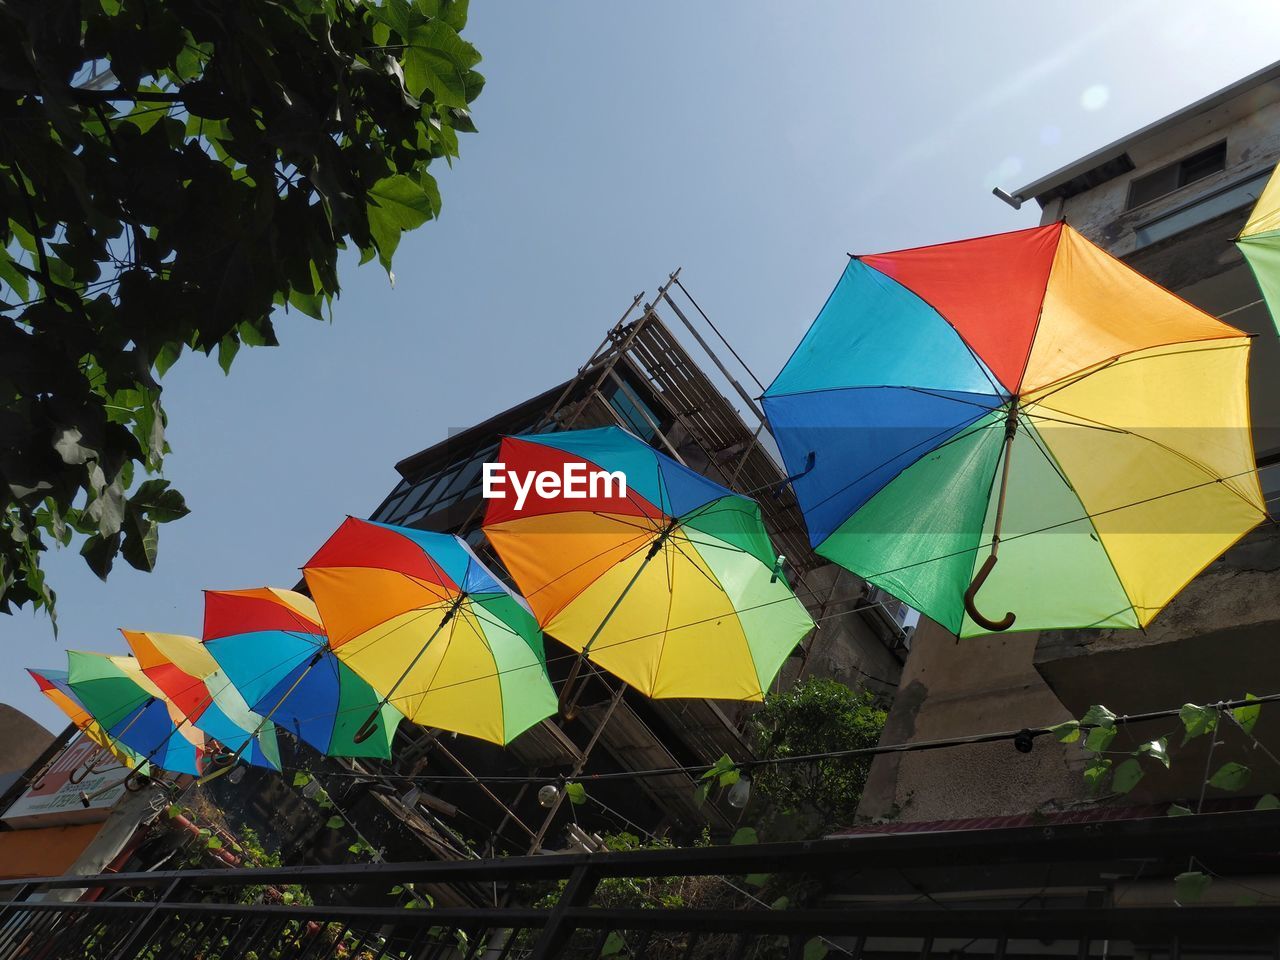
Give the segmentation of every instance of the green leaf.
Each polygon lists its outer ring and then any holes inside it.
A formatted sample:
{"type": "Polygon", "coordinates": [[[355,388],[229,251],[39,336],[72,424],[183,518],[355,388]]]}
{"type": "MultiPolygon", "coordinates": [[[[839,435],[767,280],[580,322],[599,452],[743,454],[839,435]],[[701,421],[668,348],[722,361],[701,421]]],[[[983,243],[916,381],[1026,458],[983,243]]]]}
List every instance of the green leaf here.
{"type": "Polygon", "coordinates": [[[229,374],[232,363],[240,348],[239,338],[234,333],[229,333],[220,340],[218,347],[218,362],[225,375],[229,374]]]}
{"type": "MultiPolygon", "coordinates": [[[[1261,703],[1243,706],[1232,709],[1231,714],[1233,718],[1246,733],[1251,733],[1260,715],[1261,703]]],[[[1259,698],[1252,694],[1246,694],[1244,699],[1250,701],[1257,701],[1259,698]]]]}
{"type": "Polygon", "coordinates": [[[1085,748],[1096,753],[1105,752],[1117,735],[1118,730],[1112,721],[1104,721],[1103,723],[1090,729],[1085,742],[1085,748]]]}
{"type": "Polygon", "coordinates": [[[95,534],[86,539],[81,548],[80,553],[90,568],[101,580],[105,581],[113,565],[113,561],[119,549],[120,534],[109,537],[104,537],[95,534]]]}
{"type": "Polygon", "coordinates": [[[744,879],[747,884],[758,888],[762,888],[768,884],[771,875],[767,873],[755,873],[746,875],[744,879]]]}
{"type": "Polygon", "coordinates": [[[709,779],[718,778],[736,769],[734,761],[725,753],[715,763],[712,767],[700,775],[700,779],[709,779]]]}
{"type": "Polygon", "coordinates": [[[1130,758],[1120,763],[1115,769],[1112,780],[1112,788],[1118,793],[1124,794],[1130,792],[1145,775],[1138,760],[1130,758]]]}
{"type": "Polygon", "coordinates": [[[1244,765],[1233,761],[1226,763],[1215,772],[1209,779],[1209,785],[1226,791],[1235,791],[1243,788],[1251,778],[1251,769],[1244,765]]]}
{"type": "Polygon", "coordinates": [[[439,20],[431,20],[414,27],[409,32],[403,63],[405,86],[410,94],[421,101],[429,91],[435,103],[444,107],[466,108],[468,104],[479,92],[479,83],[473,83],[471,67],[476,65],[480,58],[474,47],[460,37],[450,25],[439,20]]]}
{"type": "Polygon", "coordinates": [[[732,837],[730,843],[734,845],[753,844],[758,843],[759,839],[757,831],[754,827],[746,826],[738,829],[732,837]]]}
{"type": "Polygon", "coordinates": [[[1165,814],[1170,817],[1177,817],[1194,815],[1192,811],[1185,806],[1178,804],[1171,804],[1165,814]]]}
{"type": "Polygon", "coordinates": [[[294,775],[292,781],[292,787],[303,787],[312,781],[313,777],[305,772],[297,771],[294,775]]]}
{"type": "Polygon", "coordinates": [[[170,803],[166,808],[166,816],[169,818],[176,818],[182,814],[182,809],[177,803],[170,803]]]}
{"type": "Polygon", "coordinates": [[[1161,737],[1156,740],[1150,741],[1139,746],[1136,752],[1141,755],[1146,756],[1161,763],[1166,769],[1170,768],[1171,763],[1167,747],[1167,738],[1161,737]]]}
{"type": "Polygon", "coordinates": [[[820,938],[815,937],[811,939],[805,944],[802,956],[802,960],[823,960],[829,953],[829,946],[820,938]]]}
{"type": "Polygon", "coordinates": [[[1184,905],[1197,902],[1201,899],[1206,889],[1210,886],[1212,879],[1201,871],[1186,871],[1174,877],[1175,885],[1175,897],[1178,902],[1184,905]]]}
{"type": "Polygon", "coordinates": [[[611,931],[608,936],[600,951],[599,956],[602,957],[614,956],[621,952],[625,947],[625,939],[618,931],[611,931]]]}
{"type": "Polygon", "coordinates": [[[154,570],[158,553],[158,543],[159,525],[157,521],[147,519],[133,511],[129,511],[124,529],[124,538],[120,554],[133,568],[147,572],[154,570]]]}
{"type": "Polygon", "coordinates": [[[1086,766],[1083,773],[1084,779],[1087,785],[1094,794],[1100,793],[1110,776],[1112,761],[1101,757],[1092,759],[1086,766]]]}
{"type": "Polygon", "coordinates": [[[215,836],[209,836],[205,842],[207,848],[215,850],[222,849],[223,845],[221,840],[215,836]]]}
{"type": "Polygon", "coordinates": [[[345,822],[341,816],[334,816],[326,820],[325,827],[332,830],[341,829],[345,824],[345,822]]]}
{"type": "Polygon", "coordinates": [[[160,479],[152,479],[144,482],[129,500],[129,507],[145,514],[151,519],[161,523],[174,521],[185,516],[190,512],[180,491],[171,488],[168,480],[160,479]]]}
{"type": "Polygon", "coordinates": [[[736,784],[740,779],[740,771],[733,769],[720,775],[719,780],[719,786],[725,788],[736,784]]]}
{"type": "Polygon", "coordinates": [[[704,780],[696,786],[693,796],[696,807],[701,807],[707,799],[712,786],[712,782],[708,780],[704,780]]]}
{"type": "Polygon", "coordinates": [[[1106,707],[1101,705],[1091,705],[1081,719],[1081,724],[1085,726],[1096,725],[1104,723],[1113,723],[1117,716],[1106,707]]]}
{"type": "Polygon", "coordinates": [[[1216,708],[1186,703],[1180,708],[1179,717],[1184,726],[1185,734],[1183,743],[1215,730],[1217,725],[1218,715],[1216,708]]]}
{"type": "Polygon", "coordinates": [[[1048,728],[1049,731],[1059,743],[1070,743],[1079,740],[1081,732],[1079,722],[1073,719],[1058,724],[1048,728]]]}
{"type": "Polygon", "coordinates": [[[18,269],[12,256],[7,250],[0,248],[0,280],[9,285],[16,296],[11,299],[13,306],[30,298],[30,288],[27,276],[18,269]]]}
{"type": "Polygon", "coordinates": [[[770,904],[770,909],[779,910],[785,910],[789,908],[790,904],[790,899],[786,896],[780,896],[770,904]]]}
{"type": "Polygon", "coordinates": [[[1280,799],[1274,794],[1269,793],[1260,797],[1254,808],[1256,810],[1271,810],[1280,809],[1280,799]]]}
{"type": "Polygon", "coordinates": [[[565,785],[565,794],[572,804],[577,805],[581,805],[585,803],[587,798],[587,794],[584,785],[578,782],[567,782],[565,785]]]}
{"type": "Polygon", "coordinates": [[[401,231],[416,228],[434,216],[438,206],[438,193],[434,199],[429,191],[406,175],[398,174],[379,181],[368,191],[369,201],[366,209],[370,231],[377,245],[380,259],[386,269],[390,270],[393,255],[398,245],[401,231]]]}

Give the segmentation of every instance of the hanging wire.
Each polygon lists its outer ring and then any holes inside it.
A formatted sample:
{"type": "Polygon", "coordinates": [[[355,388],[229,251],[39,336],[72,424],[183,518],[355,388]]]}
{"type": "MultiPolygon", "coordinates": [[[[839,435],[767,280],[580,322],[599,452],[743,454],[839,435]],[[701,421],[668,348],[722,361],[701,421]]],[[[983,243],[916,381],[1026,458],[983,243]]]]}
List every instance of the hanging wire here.
{"type": "MultiPolygon", "coordinates": [[[[1056,734],[1056,725],[963,736],[789,756],[770,759],[749,759],[736,762],[735,767],[743,772],[762,767],[784,766],[832,760],[929,751],[980,744],[1006,742],[1056,734]]],[[[614,781],[624,781],[676,775],[700,775],[715,768],[715,764],[698,764],[659,768],[591,774],[538,776],[515,775],[507,776],[498,775],[470,777],[446,775],[389,775],[389,779],[418,783],[464,783],[468,782],[533,784],[572,780],[586,784],[614,781]]],[[[1110,721],[1117,726],[1178,717],[1183,707],[1180,706],[1137,714],[1119,716],[1110,721]]],[[[1280,692],[1262,696],[1223,701],[1211,705],[1215,710],[1228,711],[1242,707],[1259,706],[1280,701],[1280,692]]],[[[1079,723],[1078,730],[1087,731],[1099,725],[1091,723],[1079,723]]]]}

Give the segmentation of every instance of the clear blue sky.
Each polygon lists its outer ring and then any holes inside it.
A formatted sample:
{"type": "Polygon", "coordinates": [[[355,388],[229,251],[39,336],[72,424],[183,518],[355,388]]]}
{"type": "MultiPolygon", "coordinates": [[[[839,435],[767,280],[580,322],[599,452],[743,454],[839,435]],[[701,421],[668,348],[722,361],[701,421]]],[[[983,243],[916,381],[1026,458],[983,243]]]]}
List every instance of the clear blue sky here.
{"type": "Polygon", "coordinates": [[[164,380],[171,445],[165,474],[185,493],[193,514],[162,529],[158,572],[140,575],[121,563],[105,585],[68,549],[47,562],[59,599],[61,635],[27,611],[0,620],[0,697],[57,730],[64,721],[20,669],[26,665],[62,667],[66,648],[121,651],[117,627],[199,633],[204,587],[291,586],[301,565],[347,513],[366,516],[395,482],[394,462],[571,374],[638,290],[652,290],[679,264],[690,289],[766,382],[776,372],[824,300],[850,252],[872,252],[1027,226],[1038,220],[1033,204],[1016,213],[989,195],[993,184],[1014,188],[1280,58],[1280,11],[1273,3],[1135,0],[1075,4],[802,2],[474,3],[467,35],[483,53],[487,87],[474,109],[480,133],[463,137],[461,161],[441,171],[443,218],[406,237],[397,254],[394,290],[378,266],[347,264],[332,326],[293,315],[278,322],[281,348],[241,351],[229,378],[209,359],[186,357],[164,380]]]}

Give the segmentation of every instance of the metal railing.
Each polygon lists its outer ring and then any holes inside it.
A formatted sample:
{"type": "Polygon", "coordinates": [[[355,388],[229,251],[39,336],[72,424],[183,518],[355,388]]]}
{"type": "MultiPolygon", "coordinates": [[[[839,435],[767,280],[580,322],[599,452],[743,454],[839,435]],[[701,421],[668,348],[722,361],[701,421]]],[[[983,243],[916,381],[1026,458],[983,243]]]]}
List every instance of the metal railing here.
{"type": "Polygon", "coordinates": [[[872,835],[808,842],[543,856],[471,861],[258,869],[167,871],[0,882],[0,960],[321,960],[528,960],[558,957],[746,958],[883,957],[1187,957],[1199,952],[1217,957],[1280,956],[1280,911],[1274,902],[1242,906],[1177,905],[1172,877],[1191,861],[1219,875],[1248,876],[1264,886],[1280,867],[1280,813],[1250,812],[1008,829],[872,835]],[[624,878],[716,877],[737,893],[713,906],[637,907],[603,895],[624,878]],[[385,906],[392,886],[412,883],[417,891],[440,885],[490,890],[497,905],[448,908],[385,906]],[[745,891],[751,874],[763,874],[812,891],[798,906],[760,901],[745,891]],[[1169,886],[1166,902],[1126,907],[1124,893],[1138,884],[1169,886]],[[270,902],[283,887],[306,890],[308,902],[270,902]]]}

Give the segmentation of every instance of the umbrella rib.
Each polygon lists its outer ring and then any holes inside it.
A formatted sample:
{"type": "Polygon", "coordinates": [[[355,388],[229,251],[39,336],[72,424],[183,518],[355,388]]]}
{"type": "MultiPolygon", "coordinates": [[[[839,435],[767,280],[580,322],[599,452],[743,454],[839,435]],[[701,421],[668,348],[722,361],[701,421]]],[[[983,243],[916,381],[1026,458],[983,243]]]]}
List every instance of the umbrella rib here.
{"type": "Polygon", "coordinates": [[[901,384],[863,384],[822,387],[806,390],[797,390],[775,395],[769,399],[868,390],[904,390],[965,405],[976,406],[988,411],[999,407],[1004,401],[1004,391],[994,395],[965,390],[947,391],[943,389],[901,384]],[[988,397],[1000,401],[994,407],[990,404],[962,398],[969,397],[988,397]]]}
{"type": "Polygon", "coordinates": [[[944,429],[871,468],[822,499],[810,505],[807,513],[829,502],[874,473],[904,456],[920,448],[925,447],[922,453],[885,482],[872,496],[892,483],[925,455],[941,450],[953,443],[966,439],[978,431],[1002,425],[1001,421],[993,419],[982,425],[983,418],[976,418],[965,425],[955,434],[935,446],[925,446],[940,437],[945,436],[950,428],[944,429]]]}
{"type": "MultiPolygon", "coordinates": [[[[677,539],[673,536],[669,541],[676,550],[687,560],[714,586],[727,596],[726,591],[721,583],[707,571],[702,569],[694,558],[682,548],[677,539]]],[[[685,538],[691,546],[700,545],[686,535],[685,538]]],[[[670,575],[668,581],[669,589],[672,588],[670,575]]],[[[746,553],[736,548],[729,547],[740,553],[746,553]]]]}
{"type": "Polygon", "coordinates": [[[674,556],[667,552],[664,557],[667,576],[668,584],[668,605],[661,637],[659,649],[649,687],[651,694],[657,690],[657,682],[671,629],[671,617],[674,605],[674,556]]]}
{"type": "MultiPolygon", "coordinates": [[[[1218,479],[1213,479],[1110,508],[1093,513],[1087,512],[1081,516],[1003,538],[1003,543],[1077,523],[1082,519],[1091,519],[1202,488],[1213,484],[1247,475],[1255,471],[1247,470],[1218,479]]],[[[974,548],[955,551],[870,574],[865,575],[852,571],[865,580],[885,576],[905,570],[967,554],[974,548]]],[[[981,549],[984,544],[980,543],[976,549],[981,549]]]]}
{"type": "Polygon", "coordinates": [[[1175,341],[1136,347],[1096,362],[1087,369],[1074,372],[1024,392],[1032,398],[1029,403],[1037,404],[1056,393],[1100,372],[1128,363],[1139,362],[1146,358],[1134,355],[1184,343],[1205,344],[1161,355],[1168,356],[1241,348],[1253,338],[1247,333],[1231,336],[1216,337],[1198,341],[1175,341]]]}
{"type": "MultiPolygon", "coordinates": [[[[1050,407],[1049,409],[1077,418],[1077,423],[1047,417],[1043,419],[1081,427],[1125,434],[1150,443],[1178,457],[1193,467],[1216,481],[1220,479],[1224,480],[1246,475],[1252,471],[1246,471],[1228,478],[1219,478],[1219,474],[1203,463],[1172,447],[1145,434],[1124,428],[1116,427],[1063,411],[1059,411],[1050,407]]],[[[1224,484],[1233,493],[1246,504],[1257,510],[1257,505],[1253,503],[1231,484],[1224,484]]]]}
{"type": "Polygon", "coordinates": [[[1064,485],[1074,493],[1074,487],[1061,469],[1056,460],[1047,449],[1042,439],[1027,416],[1024,409],[1019,415],[1027,419],[1026,430],[1036,448],[1055,472],[1064,485]]]}
{"type": "MultiPolygon", "coordinates": [[[[1082,499],[1061,468],[1032,424],[1028,423],[1027,431],[1032,438],[1036,448],[1054,470],[1064,485],[1075,497],[1081,508],[1085,509],[1082,499]]],[[[1118,585],[1129,602],[1128,610],[1137,616],[1137,611],[1132,598],[1120,575],[1115,563],[1092,518],[1088,516],[1086,510],[1086,517],[1095,537],[1110,565],[1118,585]]],[[[1123,608],[1109,615],[1104,620],[1123,612],[1123,608]]]]}
{"type": "MultiPolygon", "coordinates": [[[[615,545],[588,557],[554,577],[549,579],[532,591],[524,591],[523,595],[527,600],[586,566],[621,548],[615,545]]],[[[647,537],[636,537],[637,545],[618,558],[617,563],[621,563],[636,553],[648,546],[650,542],[647,537]]],[[[589,583],[571,597],[567,599],[560,609],[564,609],[578,597],[591,584],[589,583]]]]}
{"type": "MultiPolygon", "coordinates": [[[[927,306],[931,310],[954,332],[990,385],[995,395],[999,397],[1007,396],[1010,392],[997,383],[984,361],[982,361],[977,352],[960,330],[949,320],[943,312],[917,291],[889,277],[888,279],[927,306]]],[[[881,277],[887,277],[887,275],[873,267],[868,267],[881,277]]]]}
{"type": "MultiPolygon", "coordinates": [[[[441,654],[432,675],[431,681],[421,691],[421,700],[419,707],[423,706],[429,694],[435,690],[435,681],[438,676],[453,639],[458,617],[454,616],[448,626],[448,632],[445,638],[445,649],[441,654]]],[[[383,700],[384,705],[391,701],[389,696],[383,700]]],[[[430,645],[430,641],[424,645],[423,650],[425,654],[426,647],[430,645]]],[[[415,695],[411,693],[406,695],[406,699],[415,695]]],[[[471,678],[476,681],[482,678],[471,678]]]]}

